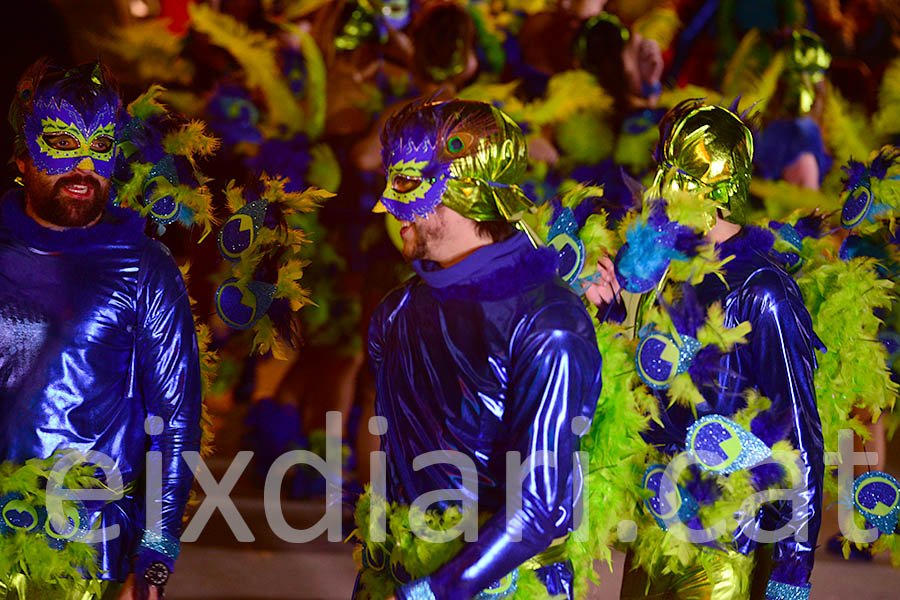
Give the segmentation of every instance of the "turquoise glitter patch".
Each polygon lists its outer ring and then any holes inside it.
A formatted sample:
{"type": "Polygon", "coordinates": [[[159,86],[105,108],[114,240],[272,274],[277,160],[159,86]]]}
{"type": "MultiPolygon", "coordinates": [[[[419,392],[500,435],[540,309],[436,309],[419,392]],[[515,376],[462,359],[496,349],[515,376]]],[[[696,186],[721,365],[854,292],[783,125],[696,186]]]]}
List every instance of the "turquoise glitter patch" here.
{"type": "Polygon", "coordinates": [[[809,600],[811,585],[807,584],[804,586],[795,586],[771,580],[768,581],[766,592],[766,598],[769,600],[809,600]]]}

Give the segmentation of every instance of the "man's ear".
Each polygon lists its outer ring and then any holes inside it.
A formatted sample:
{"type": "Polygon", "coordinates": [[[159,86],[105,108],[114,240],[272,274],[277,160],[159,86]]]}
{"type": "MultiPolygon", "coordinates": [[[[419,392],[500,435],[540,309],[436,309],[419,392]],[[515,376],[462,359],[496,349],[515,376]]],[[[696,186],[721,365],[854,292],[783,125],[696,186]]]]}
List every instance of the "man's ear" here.
{"type": "Polygon", "coordinates": [[[25,168],[25,160],[21,157],[16,156],[18,157],[15,158],[15,163],[20,173],[20,174],[24,174],[25,168]]]}

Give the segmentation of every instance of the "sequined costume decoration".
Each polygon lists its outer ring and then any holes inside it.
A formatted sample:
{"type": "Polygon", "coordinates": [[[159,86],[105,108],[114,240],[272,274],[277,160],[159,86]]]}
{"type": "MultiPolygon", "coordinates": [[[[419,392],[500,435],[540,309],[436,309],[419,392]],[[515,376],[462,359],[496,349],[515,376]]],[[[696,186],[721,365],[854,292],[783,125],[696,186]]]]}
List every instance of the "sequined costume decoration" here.
{"type": "Polygon", "coordinates": [[[166,248],[142,235],[144,221],[134,211],[109,207],[101,222],[89,228],[54,231],[40,226],[24,214],[22,190],[12,190],[0,202],[0,315],[5,324],[0,342],[0,400],[5,408],[0,419],[0,460],[22,463],[31,458],[46,458],[62,448],[101,452],[113,460],[126,486],[143,481],[147,450],[161,452],[162,474],[160,522],[145,523],[145,498],[132,491],[115,501],[88,505],[91,522],[120,526],[119,537],[103,539],[97,546],[101,578],[122,581],[129,574],[133,555],[151,556],[173,566],[184,508],[194,476],[180,454],[200,449],[200,372],[193,318],[181,273],[166,248]],[[142,543],[145,529],[156,533],[156,538],[168,540],[166,553],[161,545],[142,543]]]}

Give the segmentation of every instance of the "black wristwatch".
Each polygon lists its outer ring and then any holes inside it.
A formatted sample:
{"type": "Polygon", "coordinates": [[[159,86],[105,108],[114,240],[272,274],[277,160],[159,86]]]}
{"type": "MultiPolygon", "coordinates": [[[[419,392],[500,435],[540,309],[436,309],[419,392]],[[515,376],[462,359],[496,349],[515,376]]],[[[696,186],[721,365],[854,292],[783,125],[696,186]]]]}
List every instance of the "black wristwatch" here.
{"type": "Polygon", "coordinates": [[[170,575],[170,571],[166,564],[160,561],[158,561],[150,564],[144,573],[144,579],[148,584],[162,588],[167,582],[170,575]]]}

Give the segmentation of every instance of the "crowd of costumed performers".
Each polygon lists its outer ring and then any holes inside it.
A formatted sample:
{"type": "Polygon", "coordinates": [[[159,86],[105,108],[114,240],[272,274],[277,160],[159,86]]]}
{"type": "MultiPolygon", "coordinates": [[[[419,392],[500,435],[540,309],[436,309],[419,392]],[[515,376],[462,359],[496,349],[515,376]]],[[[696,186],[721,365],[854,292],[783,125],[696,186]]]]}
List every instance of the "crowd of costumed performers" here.
{"type": "MultiPolygon", "coordinates": [[[[808,599],[817,546],[857,559],[884,553],[900,568],[900,473],[890,474],[884,459],[900,382],[897,213],[900,209],[900,12],[891,2],[638,0],[634,1],[270,0],[160,1],[146,18],[130,18],[93,42],[105,59],[76,67],[39,60],[21,76],[10,108],[16,179],[0,208],[0,598],[161,598],[178,556],[197,461],[213,452],[213,432],[238,414],[260,481],[286,450],[307,449],[324,456],[326,411],[341,413],[344,499],[353,510],[357,600],[583,598],[590,584],[621,583],[621,598],[808,599]],[[849,475],[830,457],[849,447],[878,453],[849,475]],[[820,536],[824,509],[836,502],[842,509],[841,535],[820,536]],[[57,506],[51,488],[90,493],[57,506]],[[508,478],[510,452],[522,468],[519,488],[508,478]],[[624,573],[610,573],[613,549],[626,554],[624,573]]],[[[313,469],[294,468],[285,488],[294,497],[323,495],[327,482],[313,469]]]]}
{"type": "MultiPolygon", "coordinates": [[[[522,189],[538,206],[582,183],[603,187],[593,206],[607,213],[612,227],[626,212],[641,206],[641,189],[651,184],[658,123],[664,112],[689,97],[717,104],[742,96],[756,116],[753,197],[773,220],[786,218],[795,208],[829,207],[826,198],[839,196],[844,162],[862,158],[900,131],[895,109],[897,65],[891,34],[897,29],[898,14],[882,2],[856,2],[843,8],[828,2],[792,2],[751,9],[740,2],[695,2],[682,0],[486,2],[425,1],[189,2],[166,0],[158,13],[126,23],[93,42],[127,74],[128,84],[142,90],[154,83],[164,85],[160,98],[183,114],[206,121],[223,146],[206,165],[215,197],[229,180],[246,188],[259,172],[288,179],[288,193],[313,185],[336,194],[316,212],[294,217],[307,233],[305,284],[314,302],[301,315],[302,346],[285,354],[287,361],[245,360],[250,339],[217,320],[212,330],[223,361],[213,403],[225,409],[249,405],[247,443],[257,451],[259,473],[285,449],[322,447],[325,411],[338,409],[344,417],[348,477],[365,483],[369,476],[368,454],[380,443],[364,426],[374,409],[374,385],[364,350],[370,316],[384,294],[411,274],[388,239],[399,243],[398,221],[373,219],[369,212],[383,188],[379,135],[387,119],[411,100],[456,98],[491,102],[521,126],[530,150],[522,189]]],[[[321,494],[325,482],[314,473],[296,473],[296,495],[321,494]]],[[[202,265],[215,263],[217,254],[208,241],[195,250],[202,265]]],[[[882,421],[870,427],[875,440],[884,440],[882,421]]]]}
{"type": "Polygon", "coordinates": [[[404,224],[404,251],[417,274],[380,304],[370,325],[369,350],[376,381],[376,410],[390,425],[383,438],[388,476],[380,494],[371,486],[357,508],[360,574],[355,595],[361,598],[575,597],[596,577],[592,561],[618,547],[627,554],[621,597],[807,598],[825,497],[854,504],[858,520],[880,525],[875,550],[894,550],[899,489],[891,475],[875,471],[863,475],[841,496],[833,465],[826,474],[825,452],[836,452],[842,427],[868,435],[854,409],[876,416],[893,405],[898,385],[892,381],[888,351],[877,335],[896,293],[876,258],[849,251],[862,243],[837,233],[856,222],[878,231],[878,213],[890,220],[889,167],[897,152],[884,148],[869,166],[848,164],[848,193],[840,215],[796,212],[780,223],[756,215],[750,199],[754,135],[738,110],[686,99],[664,114],[654,155],[658,168],[640,206],[611,224],[608,213],[596,210],[601,190],[578,185],[561,197],[535,207],[520,187],[523,132],[503,113],[485,102],[457,101],[413,103],[387,121],[382,138],[387,187],[375,211],[388,211],[404,224]],[[504,504],[503,452],[538,449],[558,458],[584,437],[586,520],[580,532],[572,520],[581,489],[568,462],[551,459],[526,472],[517,513],[504,504]],[[409,470],[417,453],[444,448],[446,438],[468,451],[477,480],[467,480],[467,470],[409,470]],[[460,504],[424,513],[411,502],[419,495],[446,488],[478,493],[477,514],[461,492],[460,504]],[[437,542],[415,536],[416,519],[438,529],[464,528],[468,522],[480,524],[478,542],[437,542]],[[598,354],[585,348],[584,314],[570,303],[575,293],[595,304],[598,354]],[[570,285],[570,293],[546,287],[548,267],[570,285]],[[878,193],[858,182],[874,171],[878,193]],[[786,487],[796,490],[791,497],[766,493],[786,487]],[[560,429],[583,416],[581,429],[560,429]],[[591,377],[602,355],[601,378],[591,377]],[[523,538],[514,542],[507,523],[523,538]]]}

